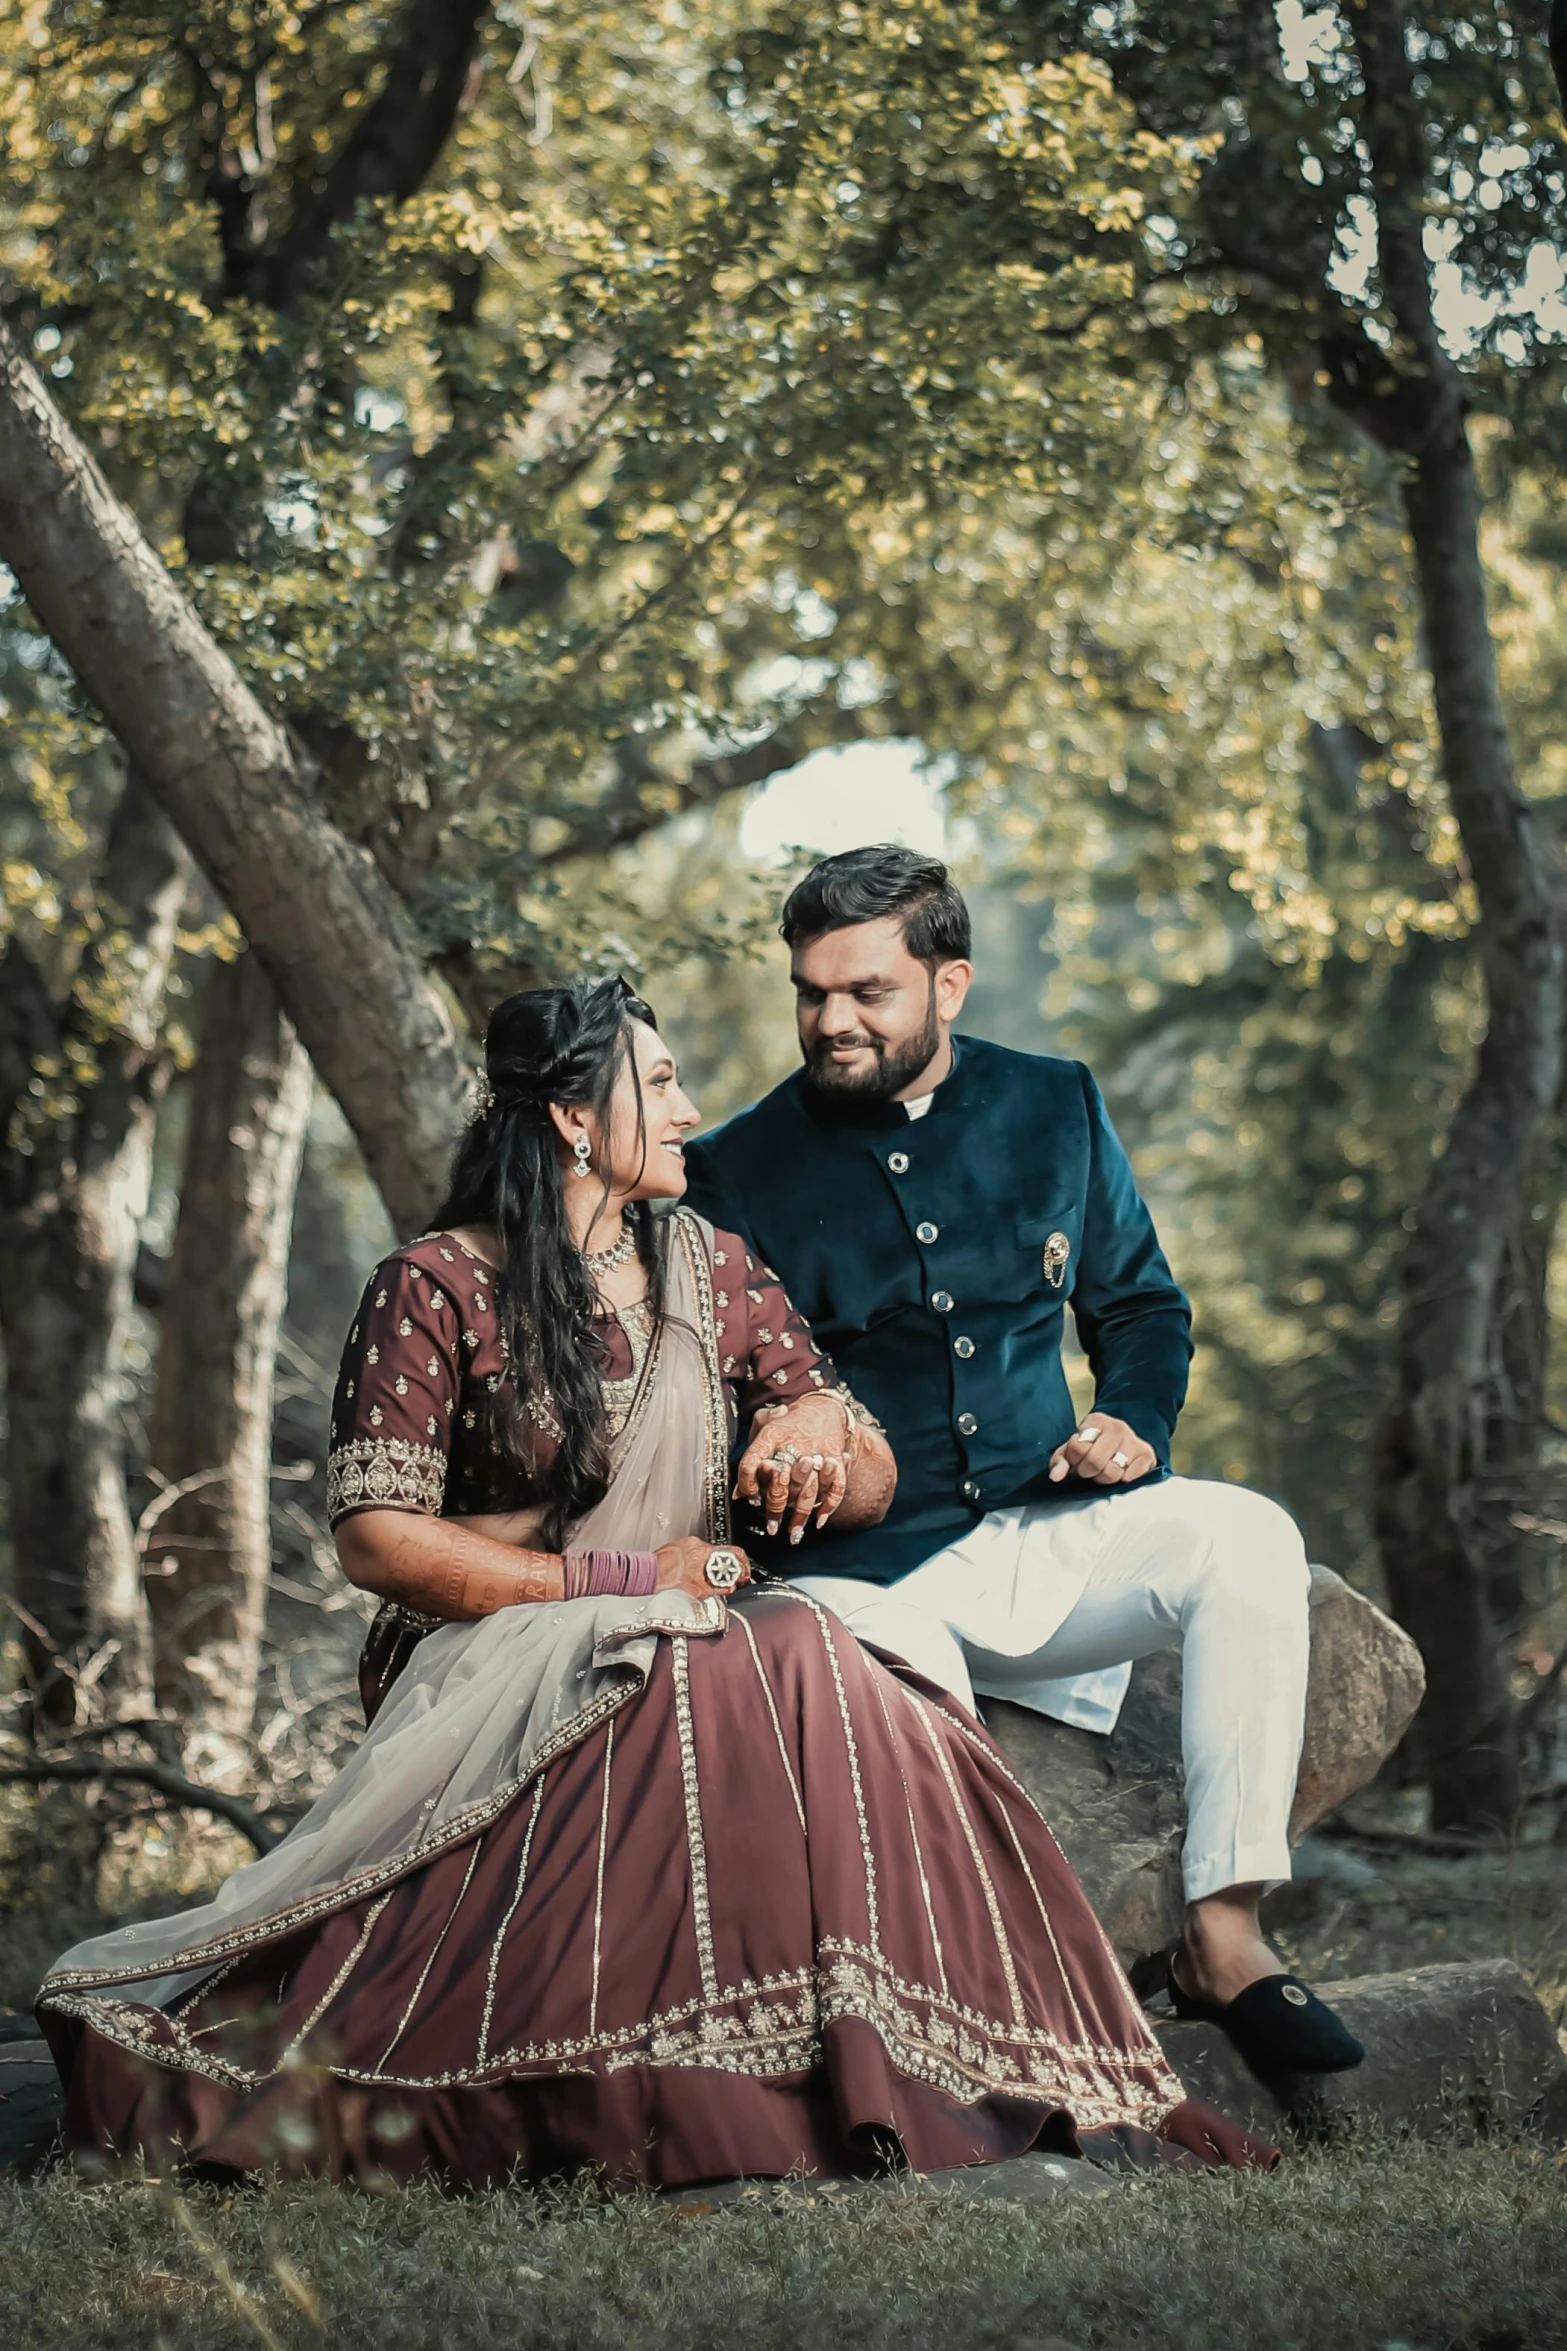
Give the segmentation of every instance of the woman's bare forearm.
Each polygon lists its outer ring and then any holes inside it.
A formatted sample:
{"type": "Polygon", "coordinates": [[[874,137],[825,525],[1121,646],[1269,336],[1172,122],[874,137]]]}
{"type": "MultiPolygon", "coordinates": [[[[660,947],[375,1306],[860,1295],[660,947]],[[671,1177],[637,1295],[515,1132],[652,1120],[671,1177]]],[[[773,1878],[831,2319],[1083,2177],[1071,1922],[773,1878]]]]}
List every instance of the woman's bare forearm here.
{"type": "Polygon", "coordinates": [[[374,1510],[356,1513],[339,1524],[334,1538],[345,1575],[358,1587],[412,1609],[451,1621],[474,1621],[509,1606],[565,1598],[564,1562],[559,1554],[525,1551],[447,1520],[400,1511],[374,1510]]]}
{"type": "Polygon", "coordinates": [[[844,1496],[831,1522],[840,1529],[876,1525],[886,1516],[897,1486],[897,1465],[885,1435],[860,1423],[847,1460],[847,1480],[844,1496]]]}

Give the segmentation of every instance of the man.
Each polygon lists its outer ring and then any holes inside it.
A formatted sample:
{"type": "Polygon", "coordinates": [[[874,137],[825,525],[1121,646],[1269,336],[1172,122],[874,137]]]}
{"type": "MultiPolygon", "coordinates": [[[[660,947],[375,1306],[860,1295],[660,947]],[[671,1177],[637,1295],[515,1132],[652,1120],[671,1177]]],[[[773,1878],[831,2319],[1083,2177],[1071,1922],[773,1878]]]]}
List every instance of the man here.
{"type": "Polygon", "coordinates": [[[1134,1658],[1168,1647],[1184,1650],[1185,1924],[1170,1983],[1179,2010],[1217,2018],[1262,2072],[1330,2070],[1359,2062],[1360,2046],[1268,1949],[1257,1918],[1261,1893],[1291,1874],[1286,1828],[1300,1753],[1308,1650],[1308,1570],[1298,1530],[1280,1507],[1242,1488],[1172,1476],[1168,1456],[1190,1359],[1190,1319],[1091,1075],[1083,1066],[953,1035],[973,971],[968,911],[941,862],[885,845],[823,860],[788,897],[780,925],[791,954],[803,1068],[744,1114],[687,1148],[691,1203],[744,1235],[778,1274],[856,1396],[887,1428],[901,1472],[895,1504],[879,1528],[818,1536],[800,1587],[963,1702],[995,1695],[1097,1730],[1113,1728],[1134,1658]],[[1096,1379],[1094,1410],[1078,1423],[1059,1357],[1067,1304],[1096,1379]]]}

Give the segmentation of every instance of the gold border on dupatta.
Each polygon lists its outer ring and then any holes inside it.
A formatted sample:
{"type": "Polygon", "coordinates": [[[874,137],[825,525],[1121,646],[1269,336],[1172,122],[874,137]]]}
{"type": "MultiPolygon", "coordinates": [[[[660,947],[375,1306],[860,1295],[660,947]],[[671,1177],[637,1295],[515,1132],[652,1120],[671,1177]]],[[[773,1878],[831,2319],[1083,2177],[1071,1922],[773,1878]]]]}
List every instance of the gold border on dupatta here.
{"type": "Polygon", "coordinates": [[[693,1211],[682,1207],[673,1210],[670,1221],[681,1244],[693,1292],[702,1367],[705,1412],[704,1439],[704,1495],[705,1533],[710,1541],[723,1542],[730,1540],[729,1477],[730,1436],[727,1395],[719,1359],[712,1263],[713,1229],[693,1211]]]}

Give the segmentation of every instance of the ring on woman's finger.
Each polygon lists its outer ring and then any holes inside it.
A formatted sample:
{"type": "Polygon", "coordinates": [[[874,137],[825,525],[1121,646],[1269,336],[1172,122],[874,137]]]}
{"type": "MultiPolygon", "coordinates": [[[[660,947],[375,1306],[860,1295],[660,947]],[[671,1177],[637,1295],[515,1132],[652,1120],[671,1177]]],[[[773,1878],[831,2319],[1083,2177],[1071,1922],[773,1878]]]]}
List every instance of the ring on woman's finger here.
{"type": "Polygon", "coordinates": [[[711,1588],[721,1593],[728,1593],[736,1589],[743,1579],[746,1565],[739,1553],[727,1547],[717,1547],[709,1552],[704,1569],[705,1580],[711,1588]]]}
{"type": "Polygon", "coordinates": [[[1078,1432],[1078,1442],[1092,1443],[1098,1440],[1102,1433],[1101,1429],[1096,1425],[1086,1424],[1078,1432]]]}
{"type": "Polygon", "coordinates": [[[1117,1451],[1111,1457],[1113,1463],[1124,1470],[1130,1466],[1130,1457],[1123,1452],[1117,1451]]]}

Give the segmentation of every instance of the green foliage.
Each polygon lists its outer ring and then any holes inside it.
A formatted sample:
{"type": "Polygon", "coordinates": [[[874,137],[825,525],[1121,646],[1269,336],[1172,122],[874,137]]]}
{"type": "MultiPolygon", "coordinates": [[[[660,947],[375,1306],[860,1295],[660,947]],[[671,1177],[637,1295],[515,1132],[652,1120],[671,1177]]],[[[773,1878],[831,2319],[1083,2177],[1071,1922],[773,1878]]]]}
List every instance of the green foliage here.
{"type": "Polygon", "coordinates": [[[1011,497],[1092,508],[1136,472],[1145,416],[1135,285],[1147,261],[1146,214],[1171,200],[1185,166],[1178,149],[1132,129],[1103,68],[1079,59],[1023,62],[970,0],[911,0],[893,9],[585,10],[493,21],[439,167],[410,202],[361,204],[277,310],[225,293],[240,240],[274,247],[368,102],[394,12],[103,8],[16,9],[6,87],[13,169],[0,246],[61,392],[223,640],[319,755],[330,800],[422,915],[433,944],[496,966],[536,963],[585,931],[538,875],[721,788],[701,768],[714,747],[784,738],[778,764],[833,736],[900,727],[898,567],[924,564],[954,522],[1011,497]]]}

